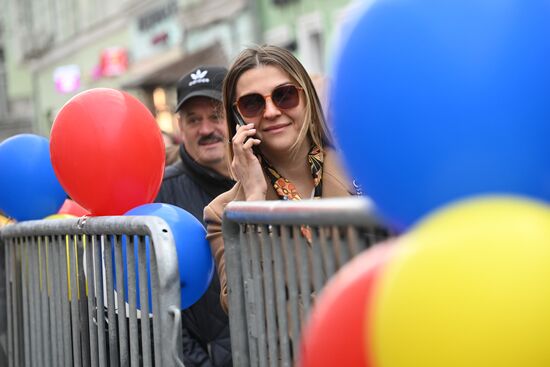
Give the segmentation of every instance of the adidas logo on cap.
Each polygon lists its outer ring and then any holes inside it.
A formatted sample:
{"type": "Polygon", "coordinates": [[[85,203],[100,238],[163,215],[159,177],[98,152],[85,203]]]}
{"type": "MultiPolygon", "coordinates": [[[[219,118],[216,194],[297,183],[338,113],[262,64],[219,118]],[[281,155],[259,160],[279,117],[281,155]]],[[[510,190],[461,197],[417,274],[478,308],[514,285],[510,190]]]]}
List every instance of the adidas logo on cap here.
{"type": "Polygon", "coordinates": [[[208,70],[201,71],[200,69],[197,69],[195,73],[191,73],[190,76],[192,80],[190,81],[188,85],[192,86],[199,83],[209,83],[210,79],[205,77],[207,76],[208,70]]]}

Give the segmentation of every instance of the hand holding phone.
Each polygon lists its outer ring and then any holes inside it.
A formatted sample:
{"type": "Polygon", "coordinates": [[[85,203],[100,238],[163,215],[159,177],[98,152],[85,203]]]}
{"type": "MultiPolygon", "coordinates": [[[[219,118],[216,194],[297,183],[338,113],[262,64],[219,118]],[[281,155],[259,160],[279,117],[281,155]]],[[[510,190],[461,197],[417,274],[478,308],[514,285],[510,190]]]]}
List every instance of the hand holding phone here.
{"type": "Polygon", "coordinates": [[[236,179],[241,183],[244,190],[246,200],[265,200],[266,196],[267,186],[263,173],[263,169],[260,163],[262,155],[257,145],[261,142],[252,134],[254,130],[254,126],[247,124],[242,118],[237,111],[233,111],[235,119],[241,127],[232,139],[233,149],[233,160],[231,165],[233,173],[236,179]]]}
{"type": "MultiPolygon", "coordinates": [[[[239,126],[243,126],[247,125],[243,118],[241,116],[239,112],[234,109],[233,108],[233,113],[234,117],[237,122],[239,126]]],[[[259,149],[255,144],[254,146],[252,146],[253,153],[257,156],[261,156],[261,153],[259,149]]],[[[254,134],[253,138],[258,139],[254,134]]],[[[250,138],[246,138],[244,142],[245,142],[250,138]]]]}

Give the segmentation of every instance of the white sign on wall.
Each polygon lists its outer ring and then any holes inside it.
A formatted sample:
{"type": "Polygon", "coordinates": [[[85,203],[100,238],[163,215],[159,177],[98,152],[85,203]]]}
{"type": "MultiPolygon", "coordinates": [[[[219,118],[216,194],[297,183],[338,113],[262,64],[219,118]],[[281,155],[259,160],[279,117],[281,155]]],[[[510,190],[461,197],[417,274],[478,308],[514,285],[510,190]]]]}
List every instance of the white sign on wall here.
{"type": "Polygon", "coordinates": [[[133,60],[137,61],[151,56],[169,49],[183,42],[183,29],[178,22],[178,6],[176,1],[171,1],[158,7],[151,9],[137,17],[132,26],[132,52],[133,60]]]}

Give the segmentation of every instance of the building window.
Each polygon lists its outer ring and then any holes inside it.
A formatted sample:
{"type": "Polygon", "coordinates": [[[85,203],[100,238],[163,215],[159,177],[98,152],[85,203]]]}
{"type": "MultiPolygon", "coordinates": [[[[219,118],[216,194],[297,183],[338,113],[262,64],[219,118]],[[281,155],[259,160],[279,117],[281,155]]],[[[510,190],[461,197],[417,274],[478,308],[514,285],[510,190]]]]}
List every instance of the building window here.
{"type": "Polygon", "coordinates": [[[301,58],[308,72],[313,73],[323,73],[325,66],[325,53],[324,44],[323,25],[320,13],[316,12],[300,17],[298,21],[298,50],[301,58]]]}

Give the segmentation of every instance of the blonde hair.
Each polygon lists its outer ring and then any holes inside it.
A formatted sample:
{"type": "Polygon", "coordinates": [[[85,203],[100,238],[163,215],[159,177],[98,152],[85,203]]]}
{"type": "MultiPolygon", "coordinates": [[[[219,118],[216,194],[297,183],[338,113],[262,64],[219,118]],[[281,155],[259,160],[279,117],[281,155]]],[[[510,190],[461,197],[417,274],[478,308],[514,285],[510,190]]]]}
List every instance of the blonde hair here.
{"type": "MultiPolygon", "coordinates": [[[[230,137],[235,135],[237,122],[233,105],[236,100],[236,86],[242,74],[251,69],[266,65],[277,67],[288,75],[303,91],[305,98],[305,110],[304,120],[298,138],[291,148],[291,155],[295,154],[306,137],[310,138],[311,142],[321,148],[333,145],[333,139],[327,125],[319,98],[311,79],[303,66],[292,53],[281,47],[270,45],[248,47],[238,55],[231,66],[224,80],[222,93],[227,124],[230,137]]],[[[234,155],[230,144],[230,157],[234,155]]]]}

